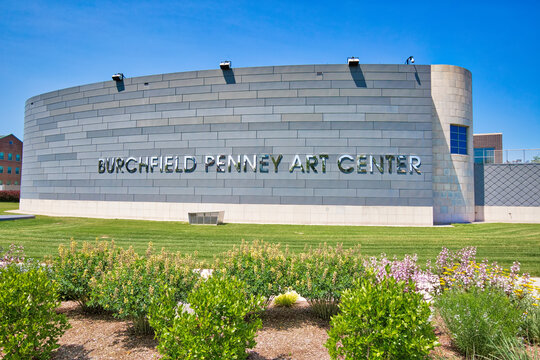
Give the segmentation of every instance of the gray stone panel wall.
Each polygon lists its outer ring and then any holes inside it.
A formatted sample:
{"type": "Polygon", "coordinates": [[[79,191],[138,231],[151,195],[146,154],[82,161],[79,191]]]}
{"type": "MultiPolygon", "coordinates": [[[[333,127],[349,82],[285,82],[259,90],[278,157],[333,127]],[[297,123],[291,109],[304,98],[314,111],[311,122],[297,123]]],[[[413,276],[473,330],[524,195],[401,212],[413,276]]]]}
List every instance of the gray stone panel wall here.
{"type": "Polygon", "coordinates": [[[343,65],[300,65],[234,69],[230,71],[210,70],[126,78],[122,84],[109,81],[59,90],[33,97],[26,102],[22,199],[61,199],[115,201],[144,201],[285,204],[416,206],[432,206],[432,111],[430,66],[382,65],[364,65],[354,68],[343,65]],[[199,164],[196,172],[179,174],[161,173],[138,173],[99,174],[96,167],[100,157],[196,155],[199,164]],[[340,154],[417,155],[422,159],[421,174],[377,174],[345,174],[339,171],[336,162],[340,154]],[[279,173],[271,172],[216,173],[214,166],[208,173],[203,170],[203,155],[284,154],[279,173]],[[329,154],[327,174],[315,173],[289,172],[288,168],[295,154],[304,157],[309,154],[329,154]]]}
{"type": "Polygon", "coordinates": [[[540,207],[540,164],[475,164],[474,174],[475,182],[475,206],[507,206],[540,207]]]}

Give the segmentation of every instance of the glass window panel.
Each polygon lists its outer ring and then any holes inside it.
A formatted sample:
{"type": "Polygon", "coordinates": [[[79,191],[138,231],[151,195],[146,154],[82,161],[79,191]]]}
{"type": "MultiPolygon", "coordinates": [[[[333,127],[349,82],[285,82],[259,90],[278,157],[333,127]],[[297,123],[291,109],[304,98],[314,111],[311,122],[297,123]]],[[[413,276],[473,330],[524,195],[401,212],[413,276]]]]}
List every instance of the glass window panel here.
{"type": "Polygon", "coordinates": [[[3,173],[4,169],[3,171],[3,166],[0,166],[0,173],[3,173]]]}
{"type": "Polygon", "coordinates": [[[18,174],[20,173],[20,169],[18,167],[15,169],[15,173],[18,174]]]}
{"type": "Polygon", "coordinates": [[[8,160],[12,160],[12,154],[10,153],[8,153],[8,160]]]}
{"type": "Polygon", "coordinates": [[[10,167],[7,168],[7,173],[10,174],[12,173],[12,168],[10,167]]]}
{"type": "Polygon", "coordinates": [[[454,125],[450,125],[450,131],[451,129],[450,138],[450,147],[451,153],[458,154],[462,154],[467,155],[467,127],[463,126],[454,125]]]}
{"type": "Polygon", "coordinates": [[[0,160],[3,160],[4,158],[4,153],[2,152],[0,152],[0,160]]]}
{"type": "Polygon", "coordinates": [[[16,157],[16,161],[20,161],[20,154],[17,154],[16,157]]]}

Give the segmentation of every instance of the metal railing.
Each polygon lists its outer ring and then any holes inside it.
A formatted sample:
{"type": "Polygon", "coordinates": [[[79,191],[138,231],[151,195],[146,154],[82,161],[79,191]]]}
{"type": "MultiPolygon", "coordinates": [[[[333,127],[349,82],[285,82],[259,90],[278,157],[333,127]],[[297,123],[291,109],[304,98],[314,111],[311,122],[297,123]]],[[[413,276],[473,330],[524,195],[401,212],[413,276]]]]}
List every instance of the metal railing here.
{"type": "Polygon", "coordinates": [[[540,163],[540,149],[512,149],[502,150],[480,149],[474,149],[474,159],[475,163],[483,163],[506,164],[540,163]]]}

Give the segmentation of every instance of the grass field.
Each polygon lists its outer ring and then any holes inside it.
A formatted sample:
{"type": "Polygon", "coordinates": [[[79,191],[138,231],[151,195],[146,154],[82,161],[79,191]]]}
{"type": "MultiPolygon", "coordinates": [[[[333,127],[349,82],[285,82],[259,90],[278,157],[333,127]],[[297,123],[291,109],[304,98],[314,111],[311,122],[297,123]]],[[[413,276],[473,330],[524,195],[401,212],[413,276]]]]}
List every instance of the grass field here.
{"type": "MultiPolygon", "coordinates": [[[[508,268],[514,260],[521,261],[523,271],[529,272],[534,276],[540,276],[540,224],[458,224],[451,227],[381,227],[273,225],[239,224],[228,224],[217,226],[191,226],[185,223],[126,220],[115,220],[37,216],[33,220],[0,221],[0,247],[4,248],[13,243],[24,246],[27,256],[38,258],[42,258],[46,255],[56,255],[59,244],[68,243],[71,237],[79,242],[98,239],[113,240],[122,247],[133,246],[136,251],[143,252],[150,240],[158,250],[162,247],[171,250],[191,253],[197,250],[199,258],[209,260],[214,256],[231,248],[242,241],[262,240],[287,245],[293,251],[301,251],[305,245],[316,247],[320,243],[336,244],[341,242],[346,247],[360,244],[365,255],[377,255],[384,253],[401,257],[405,254],[418,254],[421,265],[428,259],[434,259],[443,246],[453,249],[457,249],[467,246],[477,246],[477,257],[495,261],[508,268]]],[[[0,212],[18,208],[18,203],[0,203],[0,212]]]]}

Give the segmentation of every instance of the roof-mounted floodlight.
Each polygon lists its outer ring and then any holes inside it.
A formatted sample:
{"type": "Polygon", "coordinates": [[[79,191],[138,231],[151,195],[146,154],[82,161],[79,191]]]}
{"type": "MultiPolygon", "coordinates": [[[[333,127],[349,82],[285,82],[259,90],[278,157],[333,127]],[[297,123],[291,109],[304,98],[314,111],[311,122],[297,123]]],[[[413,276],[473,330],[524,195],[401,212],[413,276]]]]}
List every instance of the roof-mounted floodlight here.
{"type": "Polygon", "coordinates": [[[415,60],[413,56],[409,56],[406,60],[405,64],[412,64],[416,61],[415,60]]]}
{"type": "Polygon", "coordinates": [[[223,70],[230,70],[231,68],[231,61],[227,61],[229,60],[225,61],[221,61],[220,64],[220,68],[223,70]]]}
{"type": "Polygon", "coordinates": [[[359,59],[356,57],[348,57],[348,65],[351,66],[358,66],[359,64],[359,59]]]}
{"type": "Polygon", "coordinates": [[[123,81],[124,77],[124,74],[122,73],[117,73],[113,75],[112,74],[112,79],[117,82],[123,81]]]}

